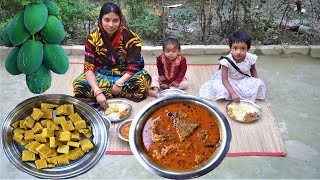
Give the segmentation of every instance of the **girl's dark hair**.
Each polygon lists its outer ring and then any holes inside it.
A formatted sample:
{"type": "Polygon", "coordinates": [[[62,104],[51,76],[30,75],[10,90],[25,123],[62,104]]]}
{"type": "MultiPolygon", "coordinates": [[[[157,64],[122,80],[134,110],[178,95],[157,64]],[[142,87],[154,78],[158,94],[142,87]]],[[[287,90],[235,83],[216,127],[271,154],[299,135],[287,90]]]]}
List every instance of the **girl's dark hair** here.
{"type": "Polygon", "coordinates": [[[243,32],[237,32],[233,33],[233,34],[229,36],[229,47],[231,48],[233,43],[245,43],[247,45],[248,49],[250,49],[251,43],[251,37],[247,34],[249,33],[243,32]]]}
{"type": "Polygon", "coordinates": [[[112,3],[105,3],[102,7],[100,11],[99,20],[101,23],[102,19],[102,18],[104,15],[109,13],[112,12],[118,15],[122,21],[122,13],[120,9],[116,4],[112,3]]]}
{"type": "Polygon", "coordinates": [[[165,47],[165,46],[170,45],[174,45],[175,47],[176,48],[180,50],[181,50],[180,43],[178,39],[174,38],[166,38],[163,42],[162,46],[164,51],[165,47]]]}

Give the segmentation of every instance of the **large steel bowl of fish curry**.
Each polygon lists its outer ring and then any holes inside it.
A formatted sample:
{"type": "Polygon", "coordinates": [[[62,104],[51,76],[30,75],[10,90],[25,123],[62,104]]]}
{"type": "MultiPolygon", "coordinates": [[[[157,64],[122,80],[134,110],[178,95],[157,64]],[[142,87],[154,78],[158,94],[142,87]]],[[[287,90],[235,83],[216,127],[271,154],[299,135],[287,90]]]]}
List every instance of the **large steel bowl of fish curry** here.
{"type": "Polygon", "coordinates": [[[130,147],[135,157],[142,166],[153,173],[165,178],[178,179],[185,179],[199,177],[215,169],[224,159],[229,149],[231,138],[231,132],[229,124],[226,118],[220,110],[209,102],[198,97],[187,95],[176,95],[159,98],[153,101],[148,104],[142,109],[138,113],[133,120],[130,128],[129,137],[130,147]]]}
{"type": "Polygon", "coordinates": [[[1,129],[1,143],[5,154],[12,164],[22,171],[39,178],[48,178],[53,179],[74,177],[86,172],[93,168],[104,155],[109,141],[109,129],[112,122],[107,122],[97,111],[85,103],[70,96],[50,94],[52,95],[42,95],[30,98],[20,103],[11,111],[2,124],[1,129]]]}

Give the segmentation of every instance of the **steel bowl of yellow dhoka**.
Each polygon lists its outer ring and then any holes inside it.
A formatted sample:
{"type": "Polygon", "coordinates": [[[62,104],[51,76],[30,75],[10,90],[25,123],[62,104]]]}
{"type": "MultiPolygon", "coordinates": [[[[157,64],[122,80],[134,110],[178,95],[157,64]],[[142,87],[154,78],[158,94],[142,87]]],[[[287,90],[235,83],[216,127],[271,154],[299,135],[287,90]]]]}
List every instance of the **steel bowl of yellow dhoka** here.
{"type": "Polygon", "coordinates": [[[20,170],[33,176],[40,178],[68,178],[77,176],[86,172],[93,168],[104,155],[108,145],[109,137],[109,130],[111,123],[100,115],[100,113],[90,106],[83,102],[71,96],[61,94],[50,94],[37,96],[27,99],[16,106],[9,114],[1,125],[1,143],[5,154],[11,163],[20,170]]]}
{"type": "Polygon", "coordinates": [[[131,125],[129,135],[129,144],[134,156],[142,166],[151,172],[162,177],[174,179],[185,179],[198,177],[210,172],[218,166],[224,159],[229,149],[231,138],[231,132],[229,124],[226,118],[220,110],[208,101],[194,96],[182,94],[177,94],[172,96],[161,97],[151,102],[141,109],[134,118],[131,125]]]}

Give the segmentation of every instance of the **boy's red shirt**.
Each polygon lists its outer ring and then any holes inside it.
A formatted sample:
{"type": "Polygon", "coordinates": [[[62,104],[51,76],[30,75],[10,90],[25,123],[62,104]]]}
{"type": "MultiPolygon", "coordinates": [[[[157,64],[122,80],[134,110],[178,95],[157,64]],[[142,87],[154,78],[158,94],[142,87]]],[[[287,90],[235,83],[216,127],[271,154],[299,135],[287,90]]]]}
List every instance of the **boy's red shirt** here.
{"type": "Polygon", "coordinates": [[[187,70],[187,66],[186,59],[184,56],[180,55],[173,61],[167,60],[164,55],[163,53],[162,55],[158,56],[157,59],[157,67],[159,76],[161,76],[165,77],[165,79],[162,83],[169,85],[173,82],[180,84],[180,83],[183,79],[185,76],[187,70]]]}

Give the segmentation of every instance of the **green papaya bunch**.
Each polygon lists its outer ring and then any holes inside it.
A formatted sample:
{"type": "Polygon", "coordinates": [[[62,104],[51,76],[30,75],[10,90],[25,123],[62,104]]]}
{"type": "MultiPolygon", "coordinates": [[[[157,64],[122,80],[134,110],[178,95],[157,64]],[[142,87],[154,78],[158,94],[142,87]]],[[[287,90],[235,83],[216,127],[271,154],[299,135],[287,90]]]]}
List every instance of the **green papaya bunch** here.
{"type": "Polygon", "coordinates": [[[63,25],[59,19],[60,9],[57,4],[49,0],[44,0],[39,2],[26,4],[23,12],[19,12],[13,17],[8,25],[2,30],[2,41],[5,46],[10,47],[14,47],[7,56],[5,63],[6,70],[12,75],[26,74],[26,83],[30,91],[35,94],[39,94],[44,92],[50,88],[52,80],[51,72],[59,74],[65,74],[69,67],[69,60],[66,52],[60,45],[65,37],[65,31],[63,25]]]}

